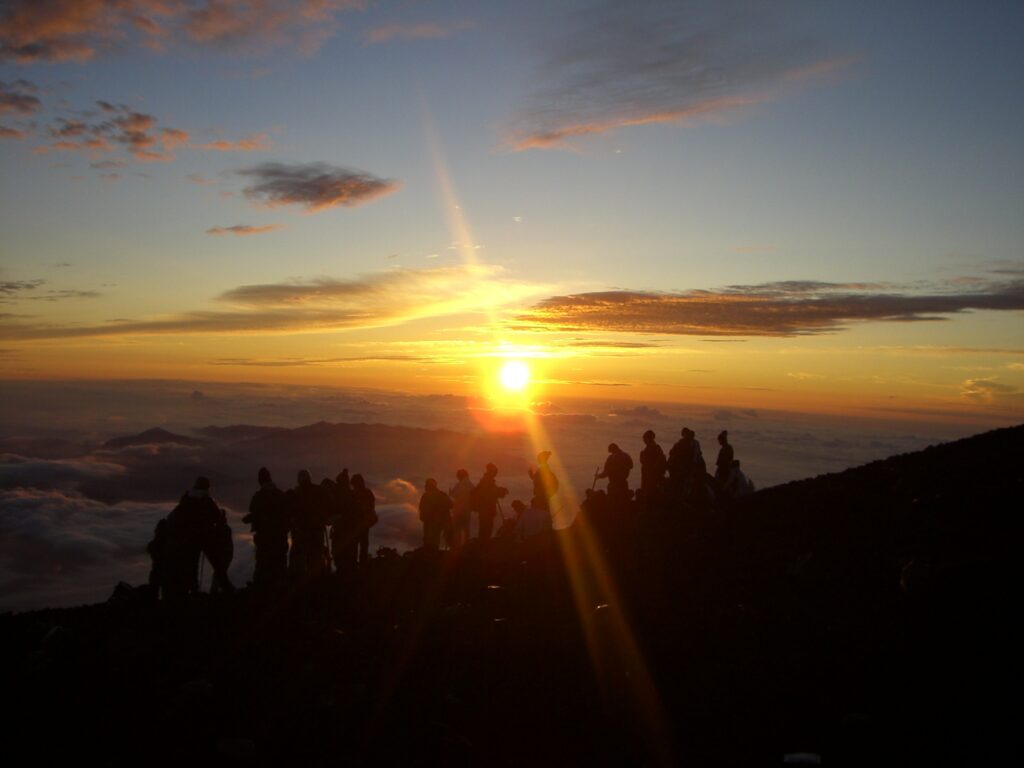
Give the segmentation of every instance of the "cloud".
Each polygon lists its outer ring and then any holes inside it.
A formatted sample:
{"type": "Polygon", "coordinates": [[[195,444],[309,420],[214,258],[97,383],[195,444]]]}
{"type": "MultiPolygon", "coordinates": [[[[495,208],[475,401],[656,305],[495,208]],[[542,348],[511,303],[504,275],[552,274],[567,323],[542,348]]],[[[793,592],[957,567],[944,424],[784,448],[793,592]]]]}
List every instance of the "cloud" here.
{"type": "Polygon", "coordinates": [[[476,23],[466,20],[447,22],[398,23],[383,25],[372,28],[363,33],[363,39],[366,44],[377,44],[384,43],[394,40],[407,40],[440,39],[450,37],[460,32],[474,27],[476,23]]]}
{"type": "Polygon", "coordinates": [[[684,4],[669,1],[626,4],[610,3],[582,10],[568,20],[566,35],[550,39],[536,81],[547,84],[511,120],[504,140],[512,150],[567,147],[572,139],[638,125],[719,119],[739,109],[771,100],[801,82],[821,77],[849,63],[849,59],[824,53],[820,44],[801,35],[794,21],[796,6],[791,3],[727,5],[711,1],[684,4]]]}
{"type": "Polygon", "coordinates": [[[20,79],[10,83],[0,81],[0,115],[12,115],[20,117],[29,116],[40,109],[41,103],[38,97],[33,94],[36,90],[34,85],[28,81],[20,79]]]}
{"type": "Polygon", "coordinates": [[[199,149],[210,151],[238,152],[261,151],[265,151],[271,148],[271,142],[269,136],[265,133],[257,133],[235,141],[227,140],[216,140],[199,145],[199,149]]]}
{"type": "Polygon", "coordinates": [[[124,467],[117,464],[91,458],[78,459],[50,460],[24,457],[12,454],[0,454],[0,488],[8,489],[22,487],[76,489],[82,481],[115,478],[124,474],[124,467]]]}
{"type": "Polygon", "coordinates": [[[351,363],[374,362],[417,362],[422,363],[433,362],[435,358],[424,356],[397,354],[393,355],[382,355],[324,358],[220,358],[212,361],[212,365],[227,366],[268,367],[296,367],[330,365],[337,365],[351,363]]]}
{"type": "Polygon", "coordinates": [[[961,386],[961,396],[966,399],[977,402],[990,403],[1000,396],[1017,393],[1019,388],[997,382],[994,377],[966,379],[961,386]]]}
{"type": "Polygon", "coordinates": [[[143,583],[150,568],[144,545],[150,540],[157,521],[168,512],[168,505],[132,501],[109,505],[58,489],[19,488],[0,491],[0,506],[5,512],[0,518],[0,595],[0,609],[70,605],[101,600],[108,596],[117,580],[143,583]]]}
{"type": "Polygon", "coordinates": [[[323,163],[298,164],[265,163],[254,167],[237,171],[239,175],[254,179],[254,183],[244,188],[244,194],[251,199],[261,201],[271,207],[294,205],[305,207],[309,212],[316,212],[339,206],[354,207],[391,193],[399,188],[398,181],[383,179],[363,172],[331,166],[323,163]]]}
{"type": "Polygon", "coordinates": [[[578,348],[591,348],[632,349],[655,348],[662,346],[656,343],[650,342],[624,341],[622,340],[582,340],[578,339],[570,341],[564,343],[563,346],[578,348]]]}
{"type": "Polygon", "coordinates": [[[640,421],[660,420],[664,418],[664,414],[657,409],[646,406],[636,406],[631,408],[619,408],[609,411],[609,416],[625,419],[640,421]]]}
{"type": "MultiPolygon", "coordinates": [[[[89,121],[79,118],[72,119],[58,118],[46,128],[46,133],[53,142],[35,147],[33,151],[37,153],[46,153],[52,151],[83,151],[93,154],[113,152],[120,146],[137,160],[166,162],[175,159],[174,150],[188,144],[189,134],[183,130],[159,125],[158,119],[152,115],[137,111],[126,105],[115,105],[105,101],[97,101],[103,119],[89,121]]],[[[117,164],[122,161],[106,161],[117,164]]],[[[98,162],[92,167],[100,167],[98,162]]]]}
{"type": "Polygon", "coordinates": [[[141,320],[121,319],[94,325],[66,325],[24,322],[19,317],[0,324],[0,339],[67,338],[165,334],[304,333],[351,328],[374,328],[394,325],[421,318],[446,316],[475,311],[491,310],[496,306],[520,301],[544,288],[535,284],[518,282],[505,278],[500,267],[480,265],[456,265],[422,270],[398,269],[347,280],[323,277],[314,280],[239,286],[218,296],[216,300],[228,309],[197,311],[141,320]]]}
{"type": "Polygon", "coordinates": [[[0,13],[0,59],[25,64],[36,62],[87,62],[103,51],[135,42],[160,50],[183,41],[218,48],[241,48],[258,51],[274,47],[291,47],[307,53],[313,52],[337,30],[337,17],[341,12],[364,8],[365,0],[131,0],[6,0],[0,13]]]}
{"type": "Polygon", "coordinates": [[[14,139],[19,140],[27,138],[31,135],[31,131],[28,129],[13,128],[0,124],[0,139],[14,139]]]}
{"type": "Polygon", "coordinates": [[[266,233],[283,228],[283,225],[276,224],[274,225],[256,226],[250,225],[235,225],[227,227],[212,227],[206,230],[206,233],[212,235],[223,235],[227,234],[238,235],[253,235],[266,233]]]}
{"type": "Polygon", "coordinates": [[[33,291],[46,282],[41,279],[35,279],[31,280],[7,281],[0,281],[0,301],[7,300],[14,298],[20,298],[21,294],[27,291],[33,291]]]}
{"type": "Polygon", "coordinates": [[[716,291],[659,292],[618,290],[549,297],[518,317],[514,327],[566,331],[589,331],[731,336],[792,336],[828,333],[840,330],[852,322],[883,321],[921,322],[944,320],[944,316],[971,310],[1024,311],[1024,281],[991,283],[982,291],[921,293],[877,290],[878,284],[860,283],[835,284],[795,281],[731,287],[716,291]]]}

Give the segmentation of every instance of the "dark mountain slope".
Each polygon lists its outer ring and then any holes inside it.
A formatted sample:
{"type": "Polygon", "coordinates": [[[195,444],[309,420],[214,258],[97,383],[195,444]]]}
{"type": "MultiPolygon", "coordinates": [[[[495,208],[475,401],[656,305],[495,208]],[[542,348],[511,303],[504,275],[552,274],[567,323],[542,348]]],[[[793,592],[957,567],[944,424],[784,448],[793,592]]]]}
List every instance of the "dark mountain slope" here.
{"type": "Polygon", "coordinates": [[[352,583],[333,580],[303,592],[262,600],[247,591],[224,600],[201,596],[177,611],[123,591],[105,605],[0,618],[10,700],[20,705],[9,730],[43,762],[93,756],[113,765],[139,762],[267,765],[289,763],[608,764],[779,765],[785,753],[817,752],[825,765],[989,764],[1012,755],[1020,681],[1016,557],[1024,430],[1019,426],[762,492],[726,513],[663,510],[649,517],[606,522],[587,535],[580,522],[546,552],[517,550],[480,555],[378,558],[352,583]],[[577,555],[594,538],[615,590],[577,555]],[[58,725],[60,739],[28,740],[33,727],[58,725]]]}

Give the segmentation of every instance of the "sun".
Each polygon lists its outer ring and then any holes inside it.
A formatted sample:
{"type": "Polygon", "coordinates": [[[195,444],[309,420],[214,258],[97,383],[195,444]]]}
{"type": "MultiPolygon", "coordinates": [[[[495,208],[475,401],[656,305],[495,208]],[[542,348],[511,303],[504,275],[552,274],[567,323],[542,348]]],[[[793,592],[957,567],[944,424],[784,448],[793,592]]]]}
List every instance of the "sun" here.
{"type": "Polygon", "coordinates": [[[517,393],[521,392],[526,388],[530,381],[530,370],[526,363],[518,360],[512,360],[505,363],[501,368],[499,372],[499,379],[501,386],[506,392],[513,393],[517,393]]]}

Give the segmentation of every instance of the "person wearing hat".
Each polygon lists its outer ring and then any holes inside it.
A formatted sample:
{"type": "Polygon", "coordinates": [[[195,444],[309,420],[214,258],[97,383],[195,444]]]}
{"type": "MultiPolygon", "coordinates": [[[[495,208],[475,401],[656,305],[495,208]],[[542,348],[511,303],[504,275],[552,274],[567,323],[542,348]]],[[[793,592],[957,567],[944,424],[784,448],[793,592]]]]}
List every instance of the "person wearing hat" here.
{"type": "Polygon", "coordinates": [[[528,470],[528,474],[533,482],[533,496],[531,506],[550,514],[550,499],[558,490],[558,479],[550,468],[548,463],[551,456],[551,451],[544,450],[537,455],[537,468],[528,470]]]}
{"type": "Polygon", "coordinates": [[[628,500],[631,494],[628,485],[628,477],[633,467],[633,459],[627,454],[615,443],[610,443],[608,447],[608,456],[602,472],[597,475],[597,479],[608,478],[607,494],[609,498],[617,501],[628,500]]]}

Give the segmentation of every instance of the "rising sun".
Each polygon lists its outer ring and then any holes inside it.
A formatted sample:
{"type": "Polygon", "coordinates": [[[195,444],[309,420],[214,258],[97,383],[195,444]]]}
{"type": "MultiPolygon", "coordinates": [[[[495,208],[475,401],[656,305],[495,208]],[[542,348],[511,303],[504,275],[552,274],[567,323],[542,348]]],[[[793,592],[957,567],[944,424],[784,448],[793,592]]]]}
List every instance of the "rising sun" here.
{"type": "Polygon", "coordinates": [[[522,392],[526,387],[530,380],[530,372],[528,366],[524,362],[517,360],[512,360],[504,364],[501,368],[499,374],[499,380],[503,389],[509,392],[522,392]]]}

